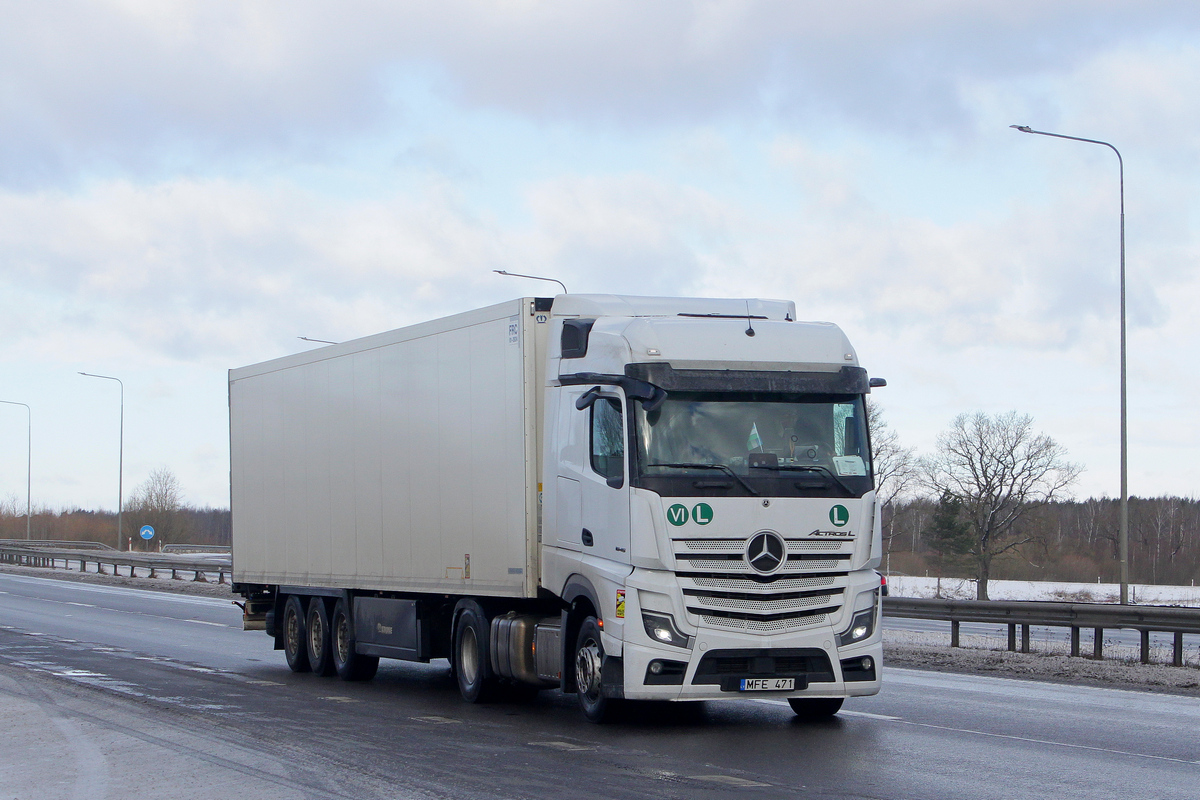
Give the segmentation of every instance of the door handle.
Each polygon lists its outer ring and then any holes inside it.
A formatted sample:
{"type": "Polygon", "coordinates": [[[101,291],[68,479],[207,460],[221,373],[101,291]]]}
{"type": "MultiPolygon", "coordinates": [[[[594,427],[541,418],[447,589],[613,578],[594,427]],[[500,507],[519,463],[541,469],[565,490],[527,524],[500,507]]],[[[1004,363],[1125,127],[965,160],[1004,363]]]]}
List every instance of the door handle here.
{"type": "Polygon", "coordinates": [[[593,535],[588,529],[584,528],[582,531],[582,543],[586,546],[593,546],[594,542],[593,535]]]}

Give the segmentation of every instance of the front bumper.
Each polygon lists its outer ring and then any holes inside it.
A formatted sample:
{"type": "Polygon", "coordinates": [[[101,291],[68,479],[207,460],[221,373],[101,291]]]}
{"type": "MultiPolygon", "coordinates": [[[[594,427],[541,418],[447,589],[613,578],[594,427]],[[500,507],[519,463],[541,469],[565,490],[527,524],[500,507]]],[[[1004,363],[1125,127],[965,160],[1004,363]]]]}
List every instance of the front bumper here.
{"type": "Polygon", "coordinates": [[[698,630],[691,650],[629,642],[624,643],[624,696],[629,699],[662,700],[700,700],[739,697],[845,697],[877,694],[881,686],[882,644],[877,635],[866,641],[842,648],[835,647],[836,635],[830,628],[776,636],[751,637],[703,629],[698,630]],[[795,678],[794,691],[737,691],[741,678],[795,678]],[[676,678],[669,667],[655,675],[649,668],[654,660],[669,664],[685,663],[682,676],[676,678]],[[864,657],[870,659],[871,670],[862,670],[864,657]]]}

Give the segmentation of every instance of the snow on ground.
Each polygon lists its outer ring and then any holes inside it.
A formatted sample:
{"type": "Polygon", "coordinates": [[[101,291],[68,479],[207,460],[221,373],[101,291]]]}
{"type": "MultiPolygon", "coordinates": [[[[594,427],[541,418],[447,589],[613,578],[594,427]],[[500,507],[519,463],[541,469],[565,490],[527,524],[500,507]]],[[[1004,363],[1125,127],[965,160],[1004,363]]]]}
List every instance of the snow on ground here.
{"type": "MultiPolygon", "coordinates": [[[[1017,600],[1062,601],[1093,603],[1115,603],[1119,601],[1119,584],[991,580],[988,585],[988,593],[991,600],[1017,600]]],[[[975,580],[963,579],[908,576],[892,574],[887,577],[891,596],[957,599],[974,599],[976,595],[975,580]]],[[[1130,601],[1137,604],[1200,607],[1200,586],[1167,586],[1130,584],[1130,601]]]]}

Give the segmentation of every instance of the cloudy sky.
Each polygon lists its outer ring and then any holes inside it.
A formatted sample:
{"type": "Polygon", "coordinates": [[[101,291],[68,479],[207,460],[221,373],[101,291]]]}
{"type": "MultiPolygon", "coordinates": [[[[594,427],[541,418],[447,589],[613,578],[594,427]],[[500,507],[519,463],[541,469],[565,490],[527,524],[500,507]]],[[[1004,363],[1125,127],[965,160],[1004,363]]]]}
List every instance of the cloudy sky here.
{"type": "MultiPolygon", "coordinates": [[[[1200,4],[1183,2],[913,0],[640,2],[506,0],[494,2],[55,1],[0,0],[0,399],[32,406],[34,505],[115,509],[119,386],[76,374],[79,370],[124,380],[126,492],[160,465],[174,470],[192,504],[228,505],[226,369],[309,348],[298,336],[342,340],[545,290],[540,284],[494,275],[494,268],[554,276],[575,292],[794,298],[801,317],[840,323],[871,373],[890,380],[875,396],[903,441],[925,452],[958,412],[1027,412],[1085,468],[1078,495],[1118,494],[1118,190],[1116,157],[1105,147],[1016,133],[1011,124],[1114,142],[1126,158],[1131,493],[1197,495],[1200,314],[1200,4]]],[[[0,405],[0,500],[25,501],[25,409],[0,405]]]]}

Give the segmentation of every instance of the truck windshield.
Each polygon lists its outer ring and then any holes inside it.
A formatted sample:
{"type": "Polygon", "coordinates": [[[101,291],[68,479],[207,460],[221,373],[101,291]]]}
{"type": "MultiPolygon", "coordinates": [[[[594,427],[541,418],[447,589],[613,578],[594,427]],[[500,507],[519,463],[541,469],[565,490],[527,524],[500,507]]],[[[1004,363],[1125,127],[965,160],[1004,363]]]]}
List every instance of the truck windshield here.
{"type": "Polygon", "coordinates": [[[861,395],[793,395],[672,392],[661,405],[649,413],[637,406],[636,430],[638,484],[666,494],[716,494],[743,491],[749,494],[859,496],[873,487],[863,401],[861,395]]]}

